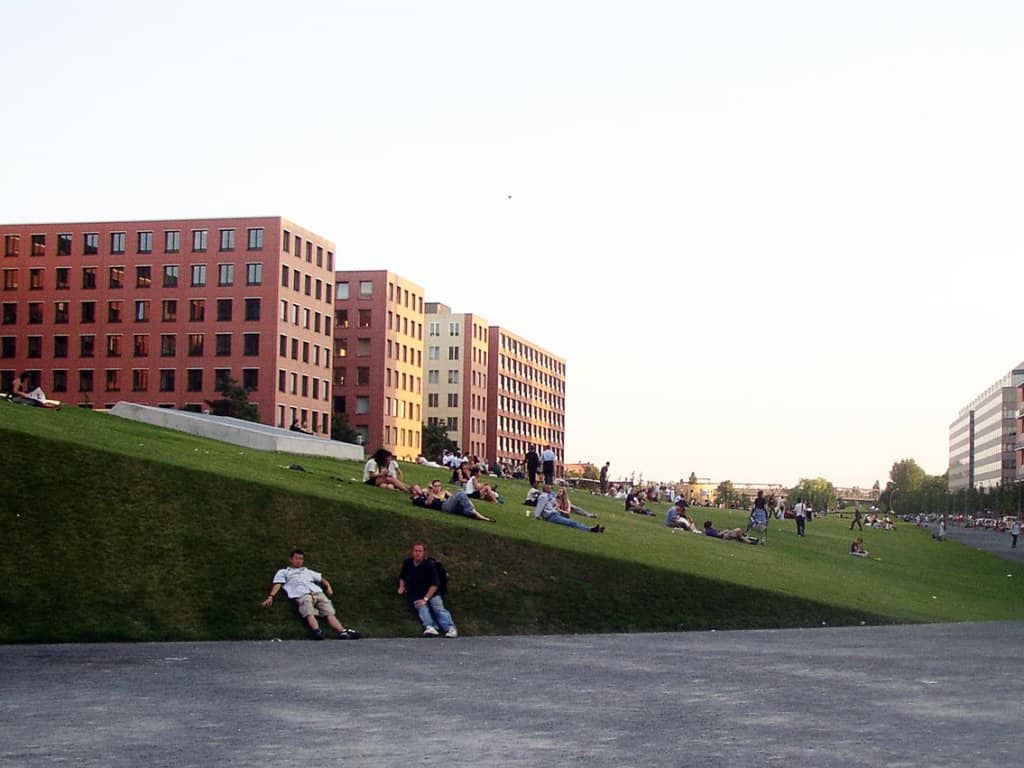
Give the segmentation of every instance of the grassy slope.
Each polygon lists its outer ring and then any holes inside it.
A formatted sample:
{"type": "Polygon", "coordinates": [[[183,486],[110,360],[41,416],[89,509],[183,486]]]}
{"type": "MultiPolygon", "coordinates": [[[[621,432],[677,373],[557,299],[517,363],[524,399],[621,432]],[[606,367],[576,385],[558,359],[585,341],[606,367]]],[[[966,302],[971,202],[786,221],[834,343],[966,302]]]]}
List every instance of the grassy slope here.
{"type": "MultiPolygon", "coordinates": [[[[598,537],[526,518],[525,482],[499,481],[511,504],[486,509],[500,521],[489,525],[413,508],[402,496],[350,482],[362,472],[356,463],[261,453],[77,409],[49,412],[0,402],[0,441],[5,457],[0,490],[0,641],[301,636],[302,630],[283,603],[265,612],[257,606],[270,578],[293,544],[305,547],[309,564],[323,570],[338,590],[336,601],[346,621],[377,636],[411,634],[417,629],[393,592],[395,572],[412,539],[422,538],[447,565],[453,579],[450,604],[463,631],[471,633],[569,632],[811,625],[829,623],[1023,618],[1024,598],[1008,585],[1024,577],[1024,569],[949,542],[940,545],[912,526],[864,536],[873,557],[866,561],[847,556],[848,522],[832,519],[812,521],[807,540],[796,539],[788,522],[770,530],[768,547],[753,547],[667,531],[660,518],[626,516],[619,502],[581,495],[575,501],[597,513],[610,532],[598,537]],[[306,473],[284,469],[292,460],[304,465],[306,473]]],[[[717,526],[744,524],[746,514],[713,510],[717,526]]],[[[437,472],[408,466],[406,478],[423,483],[437,472]]]]}

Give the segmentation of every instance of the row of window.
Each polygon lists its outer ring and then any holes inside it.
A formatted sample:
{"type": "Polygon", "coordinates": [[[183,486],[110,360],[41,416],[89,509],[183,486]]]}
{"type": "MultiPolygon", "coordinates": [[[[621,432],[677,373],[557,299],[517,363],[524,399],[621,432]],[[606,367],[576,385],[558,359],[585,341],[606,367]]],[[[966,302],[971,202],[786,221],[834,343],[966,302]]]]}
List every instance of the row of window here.
{"type": "MultiPolygon", "coordinates": [[[[427,398],[427,408],[433,408],[440,407],[439,403],[440,393],[428,393],[427,398]]],[[[448,393],[447,398],[447,407],[459,407],[459,397],[458,393],[448,393]]]]}
{"type": "Polygon", "coordinates": [[[278,405],[277,414],[278,412],[277,424],[278,428],[286,428],[297,422],[307,425],[311,432],[322,434],[327,434],[329,429],[328,413],[324,412],[311,411],[305,408],[300,409],[294,406],[289,407],[286,415],[286,406],[278,405]]]}
{"type": "MultiPolygon", "coordinates": [[[[131,392],[142,393],[151,391],[151,384],[156,383],[156,391],[164,393],[175,392],[179,382],[177,369],[160,369],[154,372],[149,369],[131,369],[129,380],[128,372],[118,369],[105,369],[101,373],[104,392],[118,392],[126,389],[131,392]],[[155,382],[151,381],[151,374],[155,374],[155,382]]],[[[76,391],[86,393],[96,391],[97,370],[81,369],[75,372],[57,368],[50,372],[50,382],[42,382],[39,371],[28,371],[34,385],[42,385],[50,393],[68,393],[73,374],[78,374],[76,391]]],[[[218,391],[226,380],[233,377],[231,369],[214,369],[212,379],[207,378],[205,369],[186,369],[184,379],[184,392],[218,391]],[[207,389],[212,380],[213,387],[207,389]]],[[[259,368],[242,368],[242,386],[249,391],[259,391],[259,368]]],[[[13,380],[14,371],[3,371],[3,378],[13,380]]]]}
{"type": "MultiPolygon", "coordinates": [[[[282,248],[285,253],[293,253],[295,257],[302,258],[302,252],[303,240],[299,235],[295,235],[293,240],[291,233],[287,230],[283,230],[282,243],[282,248]]],[[[307,240],[305,244],[305,259],[308,264],[314,261],[313,255],[315,247],[315,261],[317,267],[324,267],[324,261],[325,251],[323,247],[307,240]]],[[[332,251],[326,251],[326,270],[334,272],[332,251]]]]}
{"type": "Polygon", "coordinates": [[[329,381],[283,370],[278,370],[278,392],[287,393],[316,400],[330,400],[329,381]]]}
{"type": "Polygon", "coordinates": [[[524,359],[528,362],[554,372],[556,375],[564,377],[565,373],[565,365],[533,347],[503,334],[499,334],[501,350],[524,359]]]}
{"type": "Polygon", "coordinates": [[[322,333],[326,336],[331,336],[331,320],[330,315],[326,313],[322,315],[320,312],[313,312],[309,309],[282,299],[280,303],[280,321],[289,322],[296,326],[300,326],[308,330],[312,330],[316,333],[322,333]]]}
{"type": "MultiPolygon", "coordinates": [[[[428,386],[432,384],[440,384],[440,370],[436,369],[428,369],[427,374],[427,382],[428,386]]],[[[460,384],[460,369],[448,369],[447,374],[447,384],[460,384]]]]}
{"type": "MultiPolygon", "coordinates": [[[[415,293],[410,294],[409,290],[390,282],[388,284],[388,300],[393,303],[397,303],[412,309],[420,314],[423,313],[422,297],[417,297],[415,293]]],[[[370,291],[372,292],[372,285],[370,291]]]]}
{"type": "MultiPolygon", "coordinates": [[[[235,263],[223,263],[217,265],[217,287],[232,287],[235,283],[235,263]]],[[[112,289],[122,289],[126,287],[126,268],[122,266],[107,267],[107,288],[112,289]]],[[[194,264],[189,266],[190,287],[207,287],[207,264],[194,264]]],[[[245,286],[261,286],[263,281],[262,262],[246,263],[245,286]]],[[[80,268],[82,290],[97,290],[99,267],[90,266],[80,268]]],[[[151,288],[153,279],[152,265],[135,266],[135,287],[142,289],[151,288]]],[[[166,289],[179,287],[179,265],[163,265],[162,270],[162,284],[166,289]]],[[[58,290],[71,290],[71,267],[59,267],[54,269],[54,288],[58,290]]],[[[3,271],[3,289],[7,291],[17,290],[19,286],[19,269],[6,267],[3,271]]],[[[45,268],[29,268],[29,290],[43,290],[45,286],[45,268]]]]}
{"type": "MultiPolygon", "coordinates": [[[[207,339],[211,334],[191,333],[181,335],[184,350],[189,357],[202,357],[211,351],[207,339]]],[[[120,357],[128,354],[127,337],[122,334],[105,334],[101,339],[107,357],[120,357]]],[[[212,333],[213,340],[212,351],[215,356],[221,357],[230,356],[236,351],[232,333],[212,333]]],[[[81,334],[77,336],[79,358],[94,358],[97,353],[97,334],[81,334]]],[[[136,358],[144,358],[150,356],[151,338],[149,334],[134,334],[131,338],[131,355],[136,358]]],[[[164,357],[177,357],[179,334],[160,334],[159,339],[159,356],[164,357]]],[[[71,337],[67,335],[50,336],[52,347],[52,357],[56,359],[69,357],[71,346],[71,337]]],[[[258,356],[260,351],[260,333],[243,333],[241,350],[242,356],[258,356]]],[[[44,336],[29,336],[24,338],[26,358],[42,358],[44,353],[44,336]]],[[[0,358],[12,359],[18,356],[18,336],[0,336],[0,358]]]]}
{"type": "Polygon", "coordinates": [[[289,337],[282,334],[279,338],[279,357],[286,357],[319,367],[330,368],[329,348],[310,343],[293,337],[289,337]]]}
{"type": "MultiPolygon", "coordinates": [[[[187,306],[189,322],[204,322],[206,318],[207,299],[193,299],[187,300],[167,299],[160,302],[160,318],[162,322],[177,322],[179,318],[179,305],[187,306]]],[[[150,322],[152,301],[140,300],[128,302],[121,300],[107,300],[106,305],[106,323],[122,323],[125,319],[125,304],[129,305],[132,310],[132,321],[137,322],[150,322]]],[[[89,300],[79,301],[79,323],[90,324],[97,322],[97,302],[89,300]]],[[[18,302],[3,302],[0,306],[0,325],[13,325],[18,323],[18,302]]],[[[53,324],[70,324],[71,301],[53,301],[53,324]]],[[[234,314],[234,299],[216,299],[216,319],[219,323],[232,321],[234,314]]],[[[27,325],[45,324],[44,302],[27,302],[27,325]]],[[[244,321],[259,321],[261,317],[261,298],[245,298],[244,303],[244,321]]]]}
{"type": "MultiPolygon", "coordinates": [[[[136,254],[148,254],[153,252],[154,233],[151,229],[136,232],[136,254]]],[[[113,255],[126,253],[128,233],[123,231],[109,233],[109,253],[113,255]]],[[[232,228],[218,229],[220,252],[230,252],[236,249],[236,230],[232,228]]],[[[42,233],[29,235],[30,255],[34,257],[46,256],[47,250],[47,235],[42,233]]],[[[98,255],[100,246],[100,233],[83,233],[81,255],[98,255]]],[[[164,253],[176,253],[181,251],[181,230],[164,230],[164,253]]],[[[21,235],[8,233],[4,238],[4,257],[19,257],[21,250],[21,235]]],[[[196,229],[191,231],[192,241],[192,252],[204,252],[208,250],[209,229],[196,229]]],[[[263,250],[264,229],[259,227],[246,229],[247,250],[263,250]]],[[[56,237],[57,256],[72,256],[73,235],[69,233],[58,233],[56,237]]]]}
{"type": "Polygon", "coordinates": [[[319,279],[313,279],[311,275],[305,274],[294,268],[290,269],[287,265],[281,265],[281,287],[290,288],[296,292],[302,291],[306,296],[313,297],[317,300],[322,300],[328,304],[333,304],[331,284],[319,279]]]}

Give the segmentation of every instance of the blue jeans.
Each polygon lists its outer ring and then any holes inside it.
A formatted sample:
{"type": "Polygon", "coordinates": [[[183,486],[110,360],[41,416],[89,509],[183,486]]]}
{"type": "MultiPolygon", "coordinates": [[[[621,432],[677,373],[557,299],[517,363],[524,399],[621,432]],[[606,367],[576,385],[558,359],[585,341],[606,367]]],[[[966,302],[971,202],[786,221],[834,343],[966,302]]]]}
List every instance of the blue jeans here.
{"type": "Polygon", "coordinates": [[[558,514],[551,514],[548,518],[542,518],[549,522],[585,530],[590,531],[591,527],[569,518],[558,514]]]}
{"type": "Polygon", "coordinates": [[[413,606],[417,613],[420,621],[424,628],[440,625],[440,631],[447,632],[454,624],[450,613],[444,606],[442,596],[435,594],[428,602],[423,604],[422,607],[413,606]],[[438,620],[435,625],[434,617],[438,620]]]}
{"type": "Polygon", "coordinates": [[[469,517],[476,517],[472,503],[467,495],[464,491],[457,491],[446,499],[442,506],[442,511],[449,513],[458,514],[469,517]]]}

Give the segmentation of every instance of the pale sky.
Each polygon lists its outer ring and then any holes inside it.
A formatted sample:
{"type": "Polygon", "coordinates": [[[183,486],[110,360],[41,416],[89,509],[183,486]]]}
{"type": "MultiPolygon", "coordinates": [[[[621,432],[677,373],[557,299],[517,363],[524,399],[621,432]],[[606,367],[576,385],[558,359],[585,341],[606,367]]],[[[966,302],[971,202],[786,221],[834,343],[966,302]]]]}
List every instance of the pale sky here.
{"type": "Polygon", "coordinates": [[[948,429],[959,409],[1022,359],[1016,265],[1021,265],[1024,195],[1024,4],[1009,2],[753,2],[252,2],[36,2],[7,3],[0,12],[0,222],[33,222],[283,214],[338,243],[338,268],[391,269],[425,287],[426,297],[506,327],[567,360],[567,461],[611,462],[613,474],[668,480],[696,474],[718,481],[794,484],[800,477],[824,477],[839,485],[884,483],[893,461],[910,456],[933,475],[946,469],[948,429]]]}

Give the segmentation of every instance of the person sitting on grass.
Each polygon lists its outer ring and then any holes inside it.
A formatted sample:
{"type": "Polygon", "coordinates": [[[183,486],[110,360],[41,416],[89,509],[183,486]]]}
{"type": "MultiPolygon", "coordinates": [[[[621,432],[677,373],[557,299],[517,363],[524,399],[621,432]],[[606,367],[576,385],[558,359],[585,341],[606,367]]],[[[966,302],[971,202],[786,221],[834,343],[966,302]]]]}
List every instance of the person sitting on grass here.
{"type": "Polygon", "coordinates": [[[861,537],[857,537],[850,545],[850,555],[860,557],[868,557],[869,553],[864,547],[863,541],[861,537]]]}
{"type": "Polygon", "coordinates": [[[13,402],[45,408],[59,410],[62,402],[48,399],[40,387],[31,387],[31,375],[27,371],[22,373],[14,380],[11,393],[8,399],[13,402]]]}
{"type": "Polygon", "coordinates": [[[709,537],[727,540],[733,540],[744,543],[753,544],[757,544],[759,539],[746,536],[741,528],[729,529],[719,531],[714,528],[712,521],[708,520],[704,524],[704,534],[709,537]]]}
{"type": "Polygon", "coordinates": [[[377,487],[404,492],[408,492],[409,488],[400,480],[390,473],[390,464],[392,455],[386,448],[379,448],[364,465],[363,483],[377,487]]]}
{"type": "Polygon", "coordinates": [[[490,485],[480,481],[481,470],[479,466],[472,466],[469,472],[469,476],[465,483],[465,492],[471,499],[479,499],[490,502],[503,504],[504,502],[490,485]]]}
{"type": "Polygon", "coordinates": [[[602,533],[606,530],[603,525],[588,526],[571,519],[567,515],[563,515],[554,503],[555,495],[550,484],[543,484],[543,491],[537,499],[535,516],[545,521],[596,533],[602,533]]]}
{"type": "Polygon", "coordinates": [[[679,498],[673,505],[669,507],[666,514],[665,525],[671,528],[680,528],[695,534],[699,534],[692,520],[688,515],[686,511],[687,503],[683,498],[679,498]]]}
{"type": "Polygon", "coordinates": [[[571,502],[566,488],[559,488],[556,495],[555,501],[555,505],[564,516],[568,516],[571,514],[576,514],[580,516],[591,518],[597,518],[596,514],[588,512],[577,506],[574,506],[571,502]]]}
{"type": "Polygon", "coordinates": [[[453,514],[457,514],[477,520],[494,523],[495,519],[483,515],[477,511],[464,491],[458,491],[450,495],[443,489],[441,481],[435,478],[426,489],[414,484],[410,490],[410,499],[414,505],[453,514]]]}
{"type": "Polygon", "coordinates": [[[423,635],[427,637],[436,637],[442,634],[448,638],[458,638],[458,632],[450,613],[444,605],[442,595],[443,585],[441,581],[437,562],[431,558],[427,558],[424,544],[416,541],[412,547],[411,557],[404,560],[399,577],[397,593],[406,597],[410,606],[419,619],[423,627],[423,635]]]}
{"type": "Polygon", "coordinates": [[[324,639],[324,633],[317,620],[318,613],[337,634],[338,639],[357,639],[361,637],[360,633],[350,628],[345,628],[337,618],[333,604],[329,598],[334,593],[331,585],[323,575],[304,566],[304,551],[297,548],[290,552],[289,567],[278,570],[274,576],[269,594],[261,605],[266,608],[271,606],[275,597],[283,586],[287,596],[296,604],[300,617],[306,621],[314,639],[319,640],[324,639]]]}

